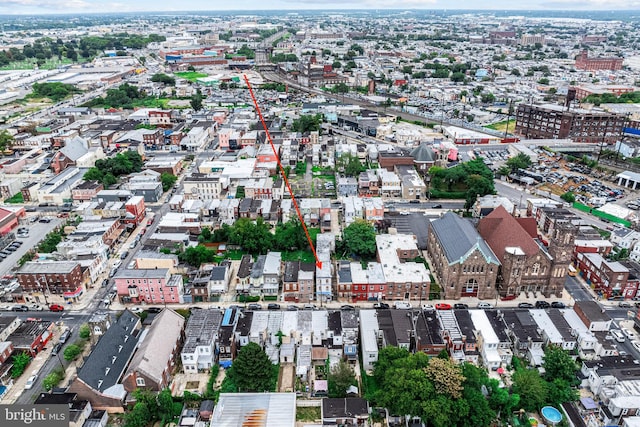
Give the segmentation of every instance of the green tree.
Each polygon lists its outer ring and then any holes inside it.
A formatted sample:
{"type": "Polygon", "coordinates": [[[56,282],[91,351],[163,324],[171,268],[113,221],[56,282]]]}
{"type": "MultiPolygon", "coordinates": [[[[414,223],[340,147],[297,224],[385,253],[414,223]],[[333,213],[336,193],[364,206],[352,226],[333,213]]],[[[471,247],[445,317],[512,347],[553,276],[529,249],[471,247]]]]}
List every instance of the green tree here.
{"type": "Polygon", "coordinates": [[[191,107],[195,112],[200,111],[203,107],[203,97],[200,92],[196,92],[191,98],[190,103],[191,107]]]}
{"type": "Polygon", "coordinates": [[[174,86],[176,82],[174,77],[169,76],[163,73],[156,73],[151,77],[151,81],[153,82],[157,82],[165,84],[165,85],[174,86]]]}
{"type": "Polygon", "coordinates": [[[70,361],[74,360],[79,356],[82,351],[82,349],[76,344],[71,344],[66,347],[64,351],[63,356],[66,361],[70,361]]]}
{"type": "Polygon", "coordinates": [[[147,404],[141,402],[137,402],[134,406],[132,410],[126,413],[124,418],[126,427],[145,427],[149,424],[152,419],[151,413],[147,404]]]}
{"type": "Polygon", "coordinates": [[[176,182],[178,178],[174,175],[169,173],[163,172],[161,175],[161,180],[163,191],[165,192],[171,189],[176,182]]]}
{"type": "Polygon", "coordinates": [[[575,388],[567,381],[559,378],[556,378],[547,383],[548,394],[546,403],[555,407],[559,407],[563,403],[579,400],[579,394],[575,388]]]}
{"type": "Polygon", "coordinates": [[[201,245],[194,246],[196,247],[191,246],[187,248],[184,252],[178,255],[179,260],[188,264],[195,267],[199,267],[201,264],[213,262],[215,259],[215,252],[206,248],[205,246],[201,245]]]}
{"type": "Polygon", "coordinates": [[[463,383],[465,379],[459,366],[453,364],[450,360],[446,360],[441,358],[432,358],[430,361],[428,366],[424,368],[425,373],[434,385],[436,392],[447,396],[454,399],[459,399],[462,395],[463,387],[463,383]]]}
{"type": "Polygon", "coordinates": [[[346,248],[349,252],[366,259],[372,259],[376,252],[375,230],[373,226],[368,222],[362,219],[357,219],[343,230],[343,240],[346,248]]]}
{"type": "Polygon", "coordinates": [[[322,116],[320,113],[315,115],[303,115],[293,121],[292,128],[293,131],[303,133],[314,131],[320,131],[321,127],[322,120],[322,116]]]}
{"type": "Polygon", "coordinates": [[[11,147],[14,139],[12,135],[5,129],[3,129],[0,133],[0,152],[5,150],[11,147]]]}
{"type": "Polygon", "coordinates": [[[295,217],[286,223],[278,225],[275,230],[274,241],[277,248],[284,251],[293,251],[305,248],[309,245],[303,228],[298,218],[295,217]]]}
{"type": "Polygon", "coordinates": [[[579,369],[578,365],[568,352],[557,346],[551,345],[545,349],[545,352],[543,362],[543,366],[545,370],[544,378],[550,382],[556,379],[560,379],[565,381],[570,384],[577,384],[578,382],[576,375],[579,369]]]}
{"type": "Polygon", "coordinates": [[[12,360],[13,365],[11,371],[11,377],[16,378],[20,377],[24,372],[31,360],[31,356],[25,352],[20,352],[13,355],[12,360]]]}
{"type": "Polygon", "coordinates": [[[365,168],[360,161],[358,157],[350,153],[343,153],[336,161],[336,168],[341,171],[343,171],[346,176],[355,177],[359,176],[359,174],[365,170],[365,168]]]}
{"type": "Polygon", "coordinates": [[[271,378],[272,368],[272,364],[269,358],[263,350],[258,344],[252,342],[242,347],[227,374],[230,378],[237,386],[239,392],[267,392],[272,391],[271,378]]]}
{"type": "Polygon", "coordinates": [[[512,392],[519,395],[522,408],[528,411],[538,411],[547,401],[547,397],[548,389],[547,384],[537,371],[538,370],[522,368],[517,370],[512,377],[512,392]]]}
{"type": "Polygon", "coordinates": [[[79,337],[83,339],[88,339],[90,336],[90,329],[88,325],[89,324],[83,323],[79,328],[79,337]]]}
{"type": "Polygon", "coordinates": [[[576,200],[574,193],[570,191],[563,193],[560,197],[564,200],[569,203],[574,203],[576,200]]]}
{"type": "Polygon", "coordinates": [[[531,158],[527,155],[523,153],[519,153],[517,156],[512,157],[507,160],[506,165],[510,168],[511,172],[515,172],[519,169],[527,169],[532,163],[531,158]]]}
{"type": "Polygon", "coordinates": [[[62,368],[58,368],[53,371],[49,374],[43,379],[43,387],[46,391],[50,391],[55,387],[63,380],[65,376],[65,372],[62,368]]]}
{"type": "Polygon", "coordinates": [[[269,224],[265,222],[263,218],[261,216],[255,221],[249,218],[240,218],[235,223],[229,234],[229,243],[241,246],[243,249],[252,254],[263,254],[273,247],[273,243],[274,235],[270,232],[270,228],[269,224]]]}
{"type": "Polygon", "coordinates": [[[354,371],[348,363],[341,359],[338,364],[332,368],[328,376],[328,397],[333,398],[339,398],[346,397],[348,388],[353,385],[357,386],[357,382],[354,371]]]}

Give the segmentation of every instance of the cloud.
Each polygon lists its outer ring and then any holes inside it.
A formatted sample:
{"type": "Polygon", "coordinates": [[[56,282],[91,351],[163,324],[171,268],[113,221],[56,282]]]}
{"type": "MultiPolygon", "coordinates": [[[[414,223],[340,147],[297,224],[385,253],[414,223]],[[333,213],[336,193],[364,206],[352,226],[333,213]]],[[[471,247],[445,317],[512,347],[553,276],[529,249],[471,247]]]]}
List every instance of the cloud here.
{"type": "Polygon", "coordinates": [[[551,9],[574,10],[636,10],[640,8],[640,1],[636,0],[560,0],[556,1],[544,1],[539,4],[540,9],[551,9]]]}

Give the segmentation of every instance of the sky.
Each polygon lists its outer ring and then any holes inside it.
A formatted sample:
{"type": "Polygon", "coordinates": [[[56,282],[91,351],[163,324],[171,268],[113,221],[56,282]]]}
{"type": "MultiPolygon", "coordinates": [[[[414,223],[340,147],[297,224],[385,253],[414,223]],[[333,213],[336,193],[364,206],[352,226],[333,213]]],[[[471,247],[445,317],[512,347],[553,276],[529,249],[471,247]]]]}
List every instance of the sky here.
{"type": "Polygon", "coordinates": [[[180,1],[156,0],[137,0],[131,1],[113,0],[0,0],[0,14],[36,14],[69,13],[129,12],[140,11],[185,11],[208,10],[278,10],[323,9],[473,9],[500,10],[640,10],[640,0],[492,0],[481,2],[477,0],[458,0],[454,2],[450,0],[287,0],[244,0],[239,2],[215,0],[184,0],[180,1]]]}

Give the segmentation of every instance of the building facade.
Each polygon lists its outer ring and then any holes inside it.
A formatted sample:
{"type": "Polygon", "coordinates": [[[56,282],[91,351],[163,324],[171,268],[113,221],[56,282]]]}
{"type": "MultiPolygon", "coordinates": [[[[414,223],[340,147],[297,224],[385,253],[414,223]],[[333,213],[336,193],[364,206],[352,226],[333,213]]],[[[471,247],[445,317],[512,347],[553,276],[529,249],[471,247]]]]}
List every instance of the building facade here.
{"type": "Polygon", "coordinates": [[[560,139],[571,138],[574,142],[589,143],[599,143],[614,144],[620,139],[625,122],[625,117],[618,114],[581,110],[567,110],[561,106],[545,104],[546,105],[520,104],[516,112],[516,120],[515,133],[529,139],[560,139]]]}
{"type": "Polygon", "coordinates": [[[427,249],[434,275],[442,286],[442,291],[445,299],[458,299],[462,297],[476,297],[482,299],[492,299],[496,297],[496,283],[500,262],[495,254],[475,229],[469,221],[451,212],[447,212],[443,217],[431,222],[429,228],[427,249]]]}

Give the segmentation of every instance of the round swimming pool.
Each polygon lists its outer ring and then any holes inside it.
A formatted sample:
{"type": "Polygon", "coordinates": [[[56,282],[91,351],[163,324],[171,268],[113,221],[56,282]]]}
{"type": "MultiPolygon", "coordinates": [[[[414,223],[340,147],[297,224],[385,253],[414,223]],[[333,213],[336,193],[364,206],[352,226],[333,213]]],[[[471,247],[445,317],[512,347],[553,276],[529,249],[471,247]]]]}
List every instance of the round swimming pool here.
{"type": "Polygon", "coordinates": [[[547,422],[552,424],[553,425],[560,423],[562,419],[562,414],[555,408],[550,406],[546,406],[541,409],[541,413],[543,417],[547,422]]]}

